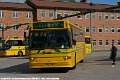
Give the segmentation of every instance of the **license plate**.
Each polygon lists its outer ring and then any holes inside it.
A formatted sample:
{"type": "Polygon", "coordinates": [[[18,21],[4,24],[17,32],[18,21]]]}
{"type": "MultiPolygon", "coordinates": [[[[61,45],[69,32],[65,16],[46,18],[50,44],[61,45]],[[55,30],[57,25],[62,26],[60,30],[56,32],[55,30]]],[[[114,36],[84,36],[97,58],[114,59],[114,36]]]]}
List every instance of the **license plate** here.
{"type": "Polygon", "coordinates": [[[47,63],[44,65],[49,66],[53,66],[53,63],[47,63]]]}

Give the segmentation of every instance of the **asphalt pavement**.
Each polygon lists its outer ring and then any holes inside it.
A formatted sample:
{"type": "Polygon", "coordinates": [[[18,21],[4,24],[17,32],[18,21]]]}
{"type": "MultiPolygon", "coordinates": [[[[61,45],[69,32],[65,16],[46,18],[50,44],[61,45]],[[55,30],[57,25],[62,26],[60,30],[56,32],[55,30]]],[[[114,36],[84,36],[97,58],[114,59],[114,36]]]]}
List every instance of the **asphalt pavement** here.
{"type": "Polygon", "coordinates": [[[0,80],[119,80],[120,78],[120,52],[119,50],[116,58],[117,62],[115,66],[113,67],[111,58],[110,60],[109,58],[110,54],[110,51],[101,51],[97,52],[93,52],[89,54],[84,58],[84,62],[82,63],[77,64],[77,66],[75,70],[56,69],[49,69],[45,71],[41,71],[40,69],[29,69],[28,57],[1,57],[0,60],[0,80]]]}

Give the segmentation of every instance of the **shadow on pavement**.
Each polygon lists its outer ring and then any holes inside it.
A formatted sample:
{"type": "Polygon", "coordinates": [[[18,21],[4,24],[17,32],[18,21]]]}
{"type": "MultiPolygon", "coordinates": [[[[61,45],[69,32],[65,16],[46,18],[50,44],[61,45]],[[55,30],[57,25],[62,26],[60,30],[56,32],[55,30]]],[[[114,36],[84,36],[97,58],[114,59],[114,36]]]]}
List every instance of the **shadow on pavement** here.
{"type": "Polygon", "coordinates": [[[28,73],[26,74],[39,73],[66,73],[70,70],[64,69],[47,69],[43,71],[44,70],[36,69],[29,69],[29,63],[27,62],[28,63],[24,63],[22,64],[16,65],[9,67],[1,69],[0,68],[0,73],[7,73],[20,74],[25,74],[28,73]]]}
{"type": "MultiPolygon", "coordinates": [[[[112,65],[112,59],[106,58],[108,59],[104,59],[94,60],[98,62],[94,65],[112,65]]],[[[116,61],[120,61],[120,57],[116,57],[116,61]]]]}
{"type": "MultiPolygon", "coordinates": [[[[108,59],[104,59],[94,60],[97,61],[112,61],[112,59],[106,58],[108,59]]],[[[120,57],[116,57],[116,61],[120,61],[120,57]]]]}
{"type": "Polygon", "coordinates": [[[0,58],[4,58],[13,59],[27,59],[29,58],[25,56],[21,57],[11,56],[7,56],[9,57],[0,57],[0,58]]]}

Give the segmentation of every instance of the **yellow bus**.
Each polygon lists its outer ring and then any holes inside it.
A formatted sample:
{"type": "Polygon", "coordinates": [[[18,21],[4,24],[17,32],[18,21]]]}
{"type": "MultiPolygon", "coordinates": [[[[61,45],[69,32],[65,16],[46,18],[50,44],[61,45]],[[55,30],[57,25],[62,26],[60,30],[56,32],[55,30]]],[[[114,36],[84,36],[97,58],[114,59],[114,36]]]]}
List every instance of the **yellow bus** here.
{"type": "Polygon", "coordinates": [[[85,36],[85,44],[86,50],[86,54],[88,54],[92,52],[91,45],[91,41],[90,36],[85,36]]]}
{"type": "Polygon", "coordinates": [[[34,22],[29,24],[30,29],[29,30],[29,64],[29,68],[37,68],[41,69],[50,68],[64,68],[75,69],[77,64],[81,61],[83,61],[83,59],[86,55],[85,50],[85,41],[84,30],[82,29],[78,26],[74,24],[73,24],[67,20],[52,20],[48,21],[44,21],[34,22]]]}
{"type": "Polygon", "coordinates": [[[23,38],[8,38],[3,40],[4,42],[0,51],[0,56],[22,56],[26,55],[25,50],[25,49],[27,46],[28,45],[25,46],[25,39],[23,38]]]}

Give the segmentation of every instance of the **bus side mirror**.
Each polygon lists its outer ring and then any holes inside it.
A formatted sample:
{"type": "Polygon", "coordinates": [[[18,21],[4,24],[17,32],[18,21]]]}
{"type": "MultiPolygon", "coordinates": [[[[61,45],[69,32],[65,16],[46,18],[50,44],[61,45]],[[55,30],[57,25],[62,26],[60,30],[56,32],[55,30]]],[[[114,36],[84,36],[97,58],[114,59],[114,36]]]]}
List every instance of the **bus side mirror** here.
{"type": "Polygon", "coordinates": [[[76,40],[73,39],[73,45],[76,45],[76,40]]]}

